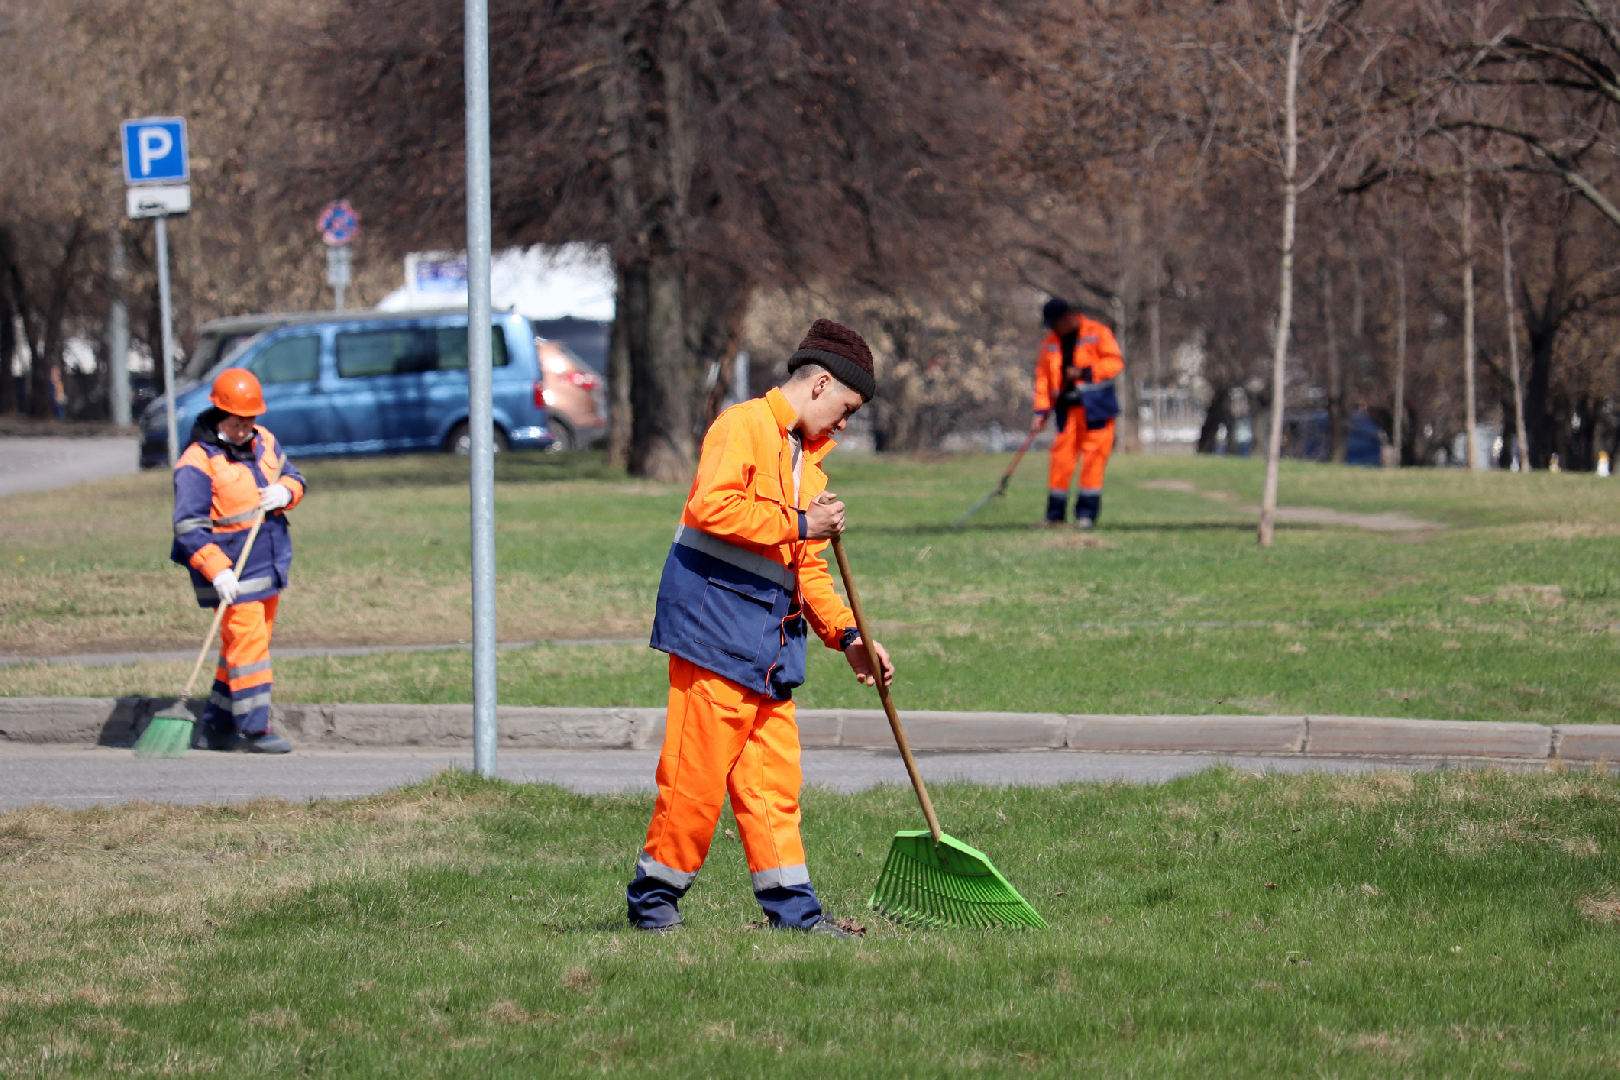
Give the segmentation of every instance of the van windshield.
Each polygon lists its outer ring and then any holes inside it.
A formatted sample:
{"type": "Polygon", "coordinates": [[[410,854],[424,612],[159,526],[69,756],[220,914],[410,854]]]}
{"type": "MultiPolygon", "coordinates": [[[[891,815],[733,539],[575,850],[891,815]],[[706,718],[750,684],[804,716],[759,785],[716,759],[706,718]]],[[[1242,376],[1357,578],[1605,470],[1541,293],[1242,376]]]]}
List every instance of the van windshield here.
{"type": "Polygon", "coordinates": [[[258,330],[242,330],[238,331],[204,333],[187,359],[179,376],[179,380],[188,382],[200,380],[222,360],[235,345],[259,332],[258,330]]]}

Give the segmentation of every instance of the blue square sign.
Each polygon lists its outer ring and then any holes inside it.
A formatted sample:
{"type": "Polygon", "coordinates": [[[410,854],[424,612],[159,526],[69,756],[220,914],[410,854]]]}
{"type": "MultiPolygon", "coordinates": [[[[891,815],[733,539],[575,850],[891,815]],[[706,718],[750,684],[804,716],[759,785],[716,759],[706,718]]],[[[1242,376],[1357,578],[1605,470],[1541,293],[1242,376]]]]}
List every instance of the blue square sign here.
{"type": "Polygon", "coordinates": [[[189,181],[189,169],[185,119],[180,117],[147,117],[123,121],[121,125],[125,179],[128,184],[183,183],[189,181]]]}

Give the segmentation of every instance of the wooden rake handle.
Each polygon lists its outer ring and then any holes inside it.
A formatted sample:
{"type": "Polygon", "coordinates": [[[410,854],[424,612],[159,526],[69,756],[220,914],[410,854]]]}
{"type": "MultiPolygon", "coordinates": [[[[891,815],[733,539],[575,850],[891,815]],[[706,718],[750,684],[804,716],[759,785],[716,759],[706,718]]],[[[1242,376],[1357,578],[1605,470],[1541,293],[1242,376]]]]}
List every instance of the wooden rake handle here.
{"type": "Polygon", "coordinates": [[[1031,430],[1017,452],[1013,461],[1002,477],[998,489],[998,494],[1004,493],[1010,481],[1033,442],[1045,425],[1043,420],[1042,427],[1031,430]]]}
{"type": "Polygon", "coordinates": [[[867,624],[863,609],[841,540],[841,535],[832,538],[832,545],[863,645],[866,650],[885,712],[931,833],[936,845],[941,839],[941,830],[925,786],[906,738],[888,687],[883,680],[883,667],[867,624]]]}
{"type": "MultiPolygon", "coordinates": [[[[180,699],[181,705],[190,698],[195,682],[212,645],[228,606],[222,602],[217,607],[216,612],[180,699]]],[[[236,565],[235,570],[239,578],[245,567],[259,531],[266,517],[262,510],[256,518],[236,565]]],[[[280,478],[279,464],[266,486],[276,483],[280,478]]]]}

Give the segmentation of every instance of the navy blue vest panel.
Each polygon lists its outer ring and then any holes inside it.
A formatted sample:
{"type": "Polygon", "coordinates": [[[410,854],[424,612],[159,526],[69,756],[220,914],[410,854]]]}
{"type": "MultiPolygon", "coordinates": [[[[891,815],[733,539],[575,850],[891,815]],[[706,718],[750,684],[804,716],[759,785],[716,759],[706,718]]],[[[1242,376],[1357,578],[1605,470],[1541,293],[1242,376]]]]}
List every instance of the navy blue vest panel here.
{"type": "Polygon", "coordinates": [[[807,626],[790,591],[778,583],[727,561],[679,543],[673,543],[662,572],[650,647],[686,660],[756,692],[781,700],[791,699],[791,690],[805,681],[807,626]]]}

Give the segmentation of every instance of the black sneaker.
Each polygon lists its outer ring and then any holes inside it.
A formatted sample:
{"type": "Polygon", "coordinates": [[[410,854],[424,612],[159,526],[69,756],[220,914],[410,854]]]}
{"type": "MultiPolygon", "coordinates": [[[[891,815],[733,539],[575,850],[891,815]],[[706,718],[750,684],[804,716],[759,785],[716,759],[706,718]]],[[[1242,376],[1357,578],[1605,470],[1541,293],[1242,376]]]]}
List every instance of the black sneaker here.
{"type": "Polygon", "coordinates": [[[192,749],[222,752],[242,752],[245,748],[246,740],[239,734],[233,730],[228,731],[210,727],[197,721],[193,726],[191,745],[192,749]]]}
{"type": "Polygon", "coordinates": [[[250,753],[273,754],[288,754],[292,749],[291,743],[281,735],[271,732],[266,732],[255,736],[247,736],[242,740],[246,743],[245,750],[250,753]]]}
{"type": "Polygon", "coordinates": [[[671,924],[661,925],[649,925],[633,924],[635,930],[656,936],[669,936],[681,932],[683,925],[680,921],[671,924]]]}

